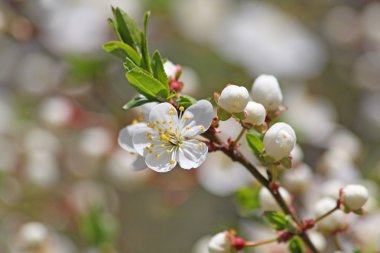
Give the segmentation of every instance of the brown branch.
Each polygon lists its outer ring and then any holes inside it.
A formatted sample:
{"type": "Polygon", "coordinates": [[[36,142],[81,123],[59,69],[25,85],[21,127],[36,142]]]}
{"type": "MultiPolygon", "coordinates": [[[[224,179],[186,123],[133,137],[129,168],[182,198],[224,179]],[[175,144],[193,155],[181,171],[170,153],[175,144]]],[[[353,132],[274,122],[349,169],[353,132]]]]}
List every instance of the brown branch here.
{"type": "MultiPolygon", "coordinates": [[[[248,161],[240,151],[235,148],[231,148],[230,146],[226,144],[217,136],[216,136],[215,132],[212,128],[203,135],[218,147],[216,148],[221,151],[229,157],[234,161],[238,162],[244,166],[262,185],[268,189],[284,213],[290,216],[296,224],[300,227],[301,223],[296,216],[290,209],[278,191],[274,191],[270,186],[270,181],[262,175],[254,165],[248,161]]],[[[302,239],[305,244],[310,249],[312,253],[319,253],[313,244],[308,236],[305,231],[301,230],[299,235],[302,239]]]]}

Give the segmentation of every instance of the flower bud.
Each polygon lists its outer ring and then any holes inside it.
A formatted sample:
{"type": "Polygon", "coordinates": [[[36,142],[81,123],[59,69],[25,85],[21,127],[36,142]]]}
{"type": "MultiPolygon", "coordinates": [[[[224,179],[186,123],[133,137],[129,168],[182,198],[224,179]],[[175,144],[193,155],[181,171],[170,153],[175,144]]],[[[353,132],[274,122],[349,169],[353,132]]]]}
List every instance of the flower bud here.
{"type": "MultiPolygon", "coordinates": [[[[317,223],[319,229],[323,231],[330,232],[344,228],[346,224],[345,219],[345,214],[340,210],[336,210],[328,216],[324,218],[317,223]]],[[[319,217],[325,214],[333,209],[337,205],[337,201],[331,198],[326,197],[320,200],[316,203],[315,209],[315,213],[316,217],[319,217]]]]}
{"type": "Polygon", "coordinates": [[[230,234],[226,231],[225,231],[217,234],[212,237],[208,244],[208,247],[209,253],[231,253],[233,249],[232,244],[232,242],[230,234]]]}
{"type": "Polygon", "coordinates": [[[289,171],[286,171],[283,175],[283,183],[284,185],[290,192],[300,194],[305,192],[310,188],[313,177],[312,169],[306,164],[303,163],[298,166],[294,168],[289,171]]]}
{"type": "Polygon", "coordinates": [[[229,85],[223,89],[220,96],[218,101],[218,105],[228,112],[231,113],[239,113],[243,111],[250,99],[248,91],[245,87],[233,85],[229,85]]]}
{"type": "MultiPolygon", "coordinates": [[[[260,207],[263,212],[266,211],[281,211],[281,209],[267,188],[263,187],[262,187],[259,193],[260,207]]],[[[279,192],[282,197],[285,201],[287,205],[291,205],[291,199],[290,195],[287,190],[280,186],[279,191],[279,192]]]]}
{"type": "Polygon", "coordinates": [[[178,65],[173,64],[171,61],[166,61],[164,64],[164,70],[168,78],[172,79],[173,80],[177,80],[178,75],[179,76],[181,69],[182,68],[178,65]]]}
{"type": "Polygon", "coordinates": [[[253,100],[257,102],[262,104],[266,109],[270,111],[274,111],[278,109],[282,102],[283,96],[279,84],[277,80],[274,76],[270,75],[261,75],[256,78],[251,91],[253,100]]]}
{"type": "Polygon", "coordinates": [[[266,116],[266,111],[263,105],[260,104],[252,101],[249,101],[244,110],[245,116],[244,122],[250,124],[254,126],[257,125],[261,125],[264,123],[266,116]]]}
{"type": "Polygon", "coordinates": [[[296,143],[296,136],[294,130],[288,124],[280,122],[282,123],[277,123],[270,127],[265,134],[263,142],[264,147],[267,154],[272,157],[276,160],[280,160],[285,157],[289,156],[296,143]]]}
{"type": "Polygon", "coordinates": [[[345,207],[352,211],[358,210],[367,202],[369,195],[368,197],[368,192],[366,188],[364,186],[360,185],[355,185],[351,184],[353,185],[348,185],[344,187],[342,191],[343,197],[343,203],[345,207]]]}

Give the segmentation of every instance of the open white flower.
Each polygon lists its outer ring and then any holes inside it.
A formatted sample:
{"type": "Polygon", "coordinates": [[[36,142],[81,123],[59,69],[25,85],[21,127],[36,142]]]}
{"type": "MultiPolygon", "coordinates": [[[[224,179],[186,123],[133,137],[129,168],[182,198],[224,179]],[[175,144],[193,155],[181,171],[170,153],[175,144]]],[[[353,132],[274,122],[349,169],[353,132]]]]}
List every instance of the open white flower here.
{"type": "MultiPolygon", "coordinates": [[[[120,129],[118,140],[119,146],[128,152],[135,154],[137,153],[137,152],[134,147],[132,142],[133,136],[136,131],[137,130],[142,127],[147,127],[147,123],[136,123],[138,124],[133,124],[126,127],[121,130],[120,129]]],[[[139,170],[144,169],[147,167],[145,163],[145,159],[141,156],[137,156],[136,160],[131,164],[131,168],[134,170],[139,170]]]]}
{"type": "Polygon", "coordinates": [[[145,158],[145,162],[148,167],[158,172],[167,172],[173,169],[178,162],[180,166],[185,169],[189,169],[198,167],[205,161],[208,150],[206,144],[194,138],[198,135],[206,131],[210,127],[214,113],[211,103],[205,100],[201,100],[189,107],[185,112],[183,108],[180,108],[180,116],[177,111],[170,103],[161,103],[152,108],[149,117],[149,124],[138,127],[134,133],[132,141],[133,146],[137,153],[145,158]]]}

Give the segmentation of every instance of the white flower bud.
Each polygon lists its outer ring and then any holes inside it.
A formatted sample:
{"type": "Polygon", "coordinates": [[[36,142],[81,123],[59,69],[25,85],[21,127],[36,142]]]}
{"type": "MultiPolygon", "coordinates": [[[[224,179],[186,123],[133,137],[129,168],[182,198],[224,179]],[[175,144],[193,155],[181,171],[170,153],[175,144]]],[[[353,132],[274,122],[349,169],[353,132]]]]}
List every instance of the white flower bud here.
{"type": "Polygon", "coordinates": [[[304,155],[302,149],[299,145],[296,144],[294,148],[292,150],[290,154],[291,158],[292,156],[294,166],[298,166],[303,161],[304,155]]]}
{"type": "MultiPolygon", "coordinates": [[[[281,211],[280,207],[267,188],[263,187],[262,187],[259,193],[260,207],[263,212],[266,211],[281,211]]],[[[280,186],[279,191],[279,192],[282,197],[285,201],[287,205],[291,205],[291,197],[287,190],[280,186]]]]}
{"type": "Polygon", "coordinates": [[[253,100],[264,105],[267,110],[274,111],[278,109],[282,102],[283,96],[279,84],[277,80],[274,76],[270,75],[261,75],[257,78],[253,84],[251,92],[253,100]]]}
{"type": "MultiPolygon", "coordinates": [[[[323,231],[329,232],[340,229],[344,228],[346,224],[345,221],[345,214],[340,210],[336,210],[328,216],[324,218],[317,223],[319,229],[323,231]]],[[[326,198],[319,200],[316,204],[315,209],[315,213],[316,217],[319,217],[325,214],[333,209],[337,205],[337,201],[331,198],[326,198]]]]}
{"type": "Polygon", "coordinates": [[[264,123],[266,116],[266,111],[263,105],[260,104],[252,101],[249,101],[244,110],[245,116],[244,122],[255,126],[256,125],[261,125],[264,123]]]}
{"type": "Polygon", "coordinates": [[[269,128],[265,134],[263,142],[265,150],[268,155],[272,157],[276,160],[280,160],[285,157],[289,156],[296,143],[296,136],[294,130],[288,124],[280,122],[275,124],[269,128]]]}
{"type": "Polygon", "coordinates": [[[354,211],[359,209],[367,202],[369,195],[368,196],[368,191],[364,186],[360,185],[355,185],[351,184],[353,185],[348,185],[343,188],[343,204],[350,210],[354,211]]]}
{"type": "Polygon", "coordinates": [[[231,237],[227,231],[225,231],[217,234],[212,237],[208,244],[208,247],[209,253],[231,253],[232,251],[231,237]]]}
{"type": "Polygon", "coordinates": [[[233,85],[229,85],[223,89],[220,96],[217,104],[225,110],[231,113],[239,113],[243,111],[250,99],[248,90],[245,87],[233,85]]]}
{"type": "Polygon", "coordinates": [[[164,64],[164,70],[168,78],[175,79],[176,76],[178,71],[179,71],[179,66],[178,66],[174,64],[170,61],[166,61],[164,64]]]}

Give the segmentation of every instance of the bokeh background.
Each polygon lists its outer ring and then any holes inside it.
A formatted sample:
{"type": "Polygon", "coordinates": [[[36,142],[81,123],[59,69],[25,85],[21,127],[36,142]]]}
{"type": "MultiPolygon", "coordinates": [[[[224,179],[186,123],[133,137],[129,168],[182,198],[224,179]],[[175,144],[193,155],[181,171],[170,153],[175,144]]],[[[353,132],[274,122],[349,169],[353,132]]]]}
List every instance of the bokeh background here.
{"type": "MultiPolygon", "coordinates": [[[[183,66],[182,80],[185,84],[185,92],[197,98],[212,97],[213,91],[219,91],[228,83],[243,85],[250,89],[255,77],[263,73],[277,75],[285,96],[285,105],[290,109],[281,117],[296,129],[299,142],[303,148],[305,160],[316,173],[314,194],[319,194],[327,179],[336,183],[363,182],[369,186],[374,197],[372,205],[376,206],[380,172],[380,2],[367,0],[298,0],[277,1],[219,0],[0,0],[0,252],[63,252],[184,253],[204,253],[205,237],[226,228],[234,228],[254,237],[262,224],[250,225],[253,219],[240,210],[235,192],[238,188],[251,184],[252,180],[243,169],[222,156],[213,153],[203,167],[188,172],[178,169],[166,174],[158,174],[147,170],[136,172],[129,169],[134,157],[120,149],[117,144],[118,131],[141,115],[138,110],[126,113],[121,107],[136,94],[126,81],[121,61],[102,51],[101,44],[116,38],[106,19],[111,16],[111,5],[121,7],[140,24],[145,10],[152,10],[149,31],[150,50],[159,49],[162,55],[183,66]],[[33,251],[21,251],[33,236],[44,238],[46,245],[33,251]]],[[[232,122],[226,122],[229,131],[224,132],[225,137],[234,137],[240,132],[232,122]]],[[[372,226],[369,233],[379,242],[380,229],[372,226]]],[[[379,215],[373,214],[362,226],[370,226],[379,215]]],[[[355,238],[360,243],[369,238],[355,238]]]]}

